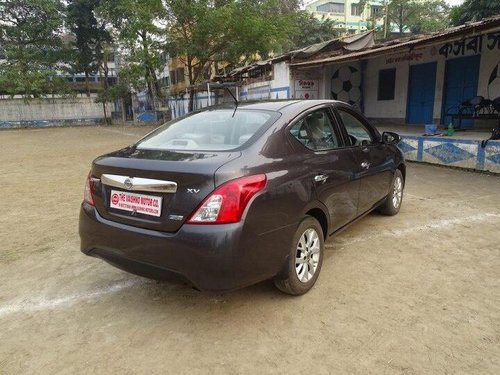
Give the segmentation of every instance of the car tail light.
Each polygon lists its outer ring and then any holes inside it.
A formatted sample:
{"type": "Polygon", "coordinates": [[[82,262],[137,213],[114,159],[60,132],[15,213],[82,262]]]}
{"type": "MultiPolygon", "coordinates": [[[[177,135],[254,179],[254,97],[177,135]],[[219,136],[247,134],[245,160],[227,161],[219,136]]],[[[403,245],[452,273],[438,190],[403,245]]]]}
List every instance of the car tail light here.
{"type": "Polygon", "coordinates": [[[93,206],[95,205],[94,200],[92,194],[91,185],[91,174],[89,171],[89,174],[86,179],[84,194],[84,201],[89,204],[93,206]]]}
{"type": "Polygon", "coordinates": [[[215,224],[232,223],[240,221],[242,215],[249,201],[254,195],[265,187],[267,179],[265,175],[260,175],[250,176],[236,179],[228,182],[220,186],[209,195],[194,212],[186,223],[193,224],[215,224]]]}

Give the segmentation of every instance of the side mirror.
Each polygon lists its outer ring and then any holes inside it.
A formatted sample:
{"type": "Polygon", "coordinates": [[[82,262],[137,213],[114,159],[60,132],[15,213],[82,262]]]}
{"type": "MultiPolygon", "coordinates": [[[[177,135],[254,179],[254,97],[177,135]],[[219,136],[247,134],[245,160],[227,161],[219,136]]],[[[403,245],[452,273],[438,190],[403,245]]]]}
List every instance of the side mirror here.
{"type": "Polygon", "coordinates": [[[391,132],[383,132],[382,137],[382,142],[385,144],[392,145],[396,145],[400,142],[401,138],[397,133],[391,132]]]}

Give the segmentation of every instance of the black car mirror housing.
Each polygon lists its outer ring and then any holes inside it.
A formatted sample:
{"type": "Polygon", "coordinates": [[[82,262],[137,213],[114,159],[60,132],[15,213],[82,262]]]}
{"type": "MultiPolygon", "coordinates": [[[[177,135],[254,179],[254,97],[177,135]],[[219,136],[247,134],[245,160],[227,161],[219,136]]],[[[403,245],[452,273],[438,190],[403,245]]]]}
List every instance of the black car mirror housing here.
{"type": "Polygon", "coordinates": [[[396,145],[400,143],[401,138],[397,133],[391,132],[383,132],[382,137],[382,142],[385,144],[392,145],[396,145]]]}

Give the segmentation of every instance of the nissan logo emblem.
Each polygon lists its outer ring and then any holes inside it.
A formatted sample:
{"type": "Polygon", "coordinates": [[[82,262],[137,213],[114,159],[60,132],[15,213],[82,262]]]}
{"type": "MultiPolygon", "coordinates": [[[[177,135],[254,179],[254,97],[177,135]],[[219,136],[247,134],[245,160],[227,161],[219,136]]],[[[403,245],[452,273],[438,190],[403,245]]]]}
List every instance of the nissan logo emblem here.
{"type": "Polygon", "coordinates": [[[127,178],[124,182],[124,184],[125,188],[129,190],[133,188],[133,181],[131,179],[127,178]]]}

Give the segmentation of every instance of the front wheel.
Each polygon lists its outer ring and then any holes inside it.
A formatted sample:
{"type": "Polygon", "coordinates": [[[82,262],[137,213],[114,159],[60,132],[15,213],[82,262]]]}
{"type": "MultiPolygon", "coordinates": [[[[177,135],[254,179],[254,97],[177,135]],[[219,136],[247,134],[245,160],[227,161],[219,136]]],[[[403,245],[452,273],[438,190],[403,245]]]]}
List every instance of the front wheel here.
{"type": "Polygon", "coordinates": [[[321,226],[315,218],[307,216],[301,222],[293,238],[291,246],[291,250],[287,266],[288,276],[286,279],[278,279],[274,281],[277,288],[286,293],[293,295],[300,295],[305,293],[311,289],[315,283],[319,275],[322,265],[324,249],[324,240],[321,226]]]}
{"type": "Polygon", "coordinates": [[[399,212],[402,202],[403,197],[404,181],[401,171],[397,169],[394,175],[390,191],[384,203],[380,206],[379,211],[383,214],[391,216],[395,215],[399,212]]]}

